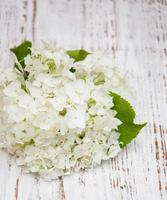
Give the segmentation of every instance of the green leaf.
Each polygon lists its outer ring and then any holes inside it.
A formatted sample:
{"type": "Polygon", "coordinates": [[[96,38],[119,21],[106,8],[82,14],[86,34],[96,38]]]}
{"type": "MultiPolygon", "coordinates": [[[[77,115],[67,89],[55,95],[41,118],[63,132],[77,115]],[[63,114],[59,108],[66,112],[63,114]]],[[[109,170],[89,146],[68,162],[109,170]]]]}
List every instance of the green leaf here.
{"type": "Polygon", "coordinates": [[[119,121],[130,123],[128,122],[133,122],[133,121],[135,117],[135,112],[129,102],[121,97],[121,96],[115,93],[111,92],[110,93],[110,94],[113,98],[114,107],[111,109],[113,109],[117,111],[117,113],[116,117],[121,120],[119,121]]]}
{"type": "Polygon", "coordinates": [[[126,146],[128,144],[138,135],[140,131],[146,124],[147,123],[141,124],[127,123],[123,123],[118,127],[118,131],[120,134],[119,140],[120,144],[121,149],[122,148],[126,146]]]}
{"type": "Polygon", "coordinates": [[[135,124],[134,122],[135,116],[135,112],[130,103],[119,95],[115,93],[111,92],[109,92],[109,95],[113,97],[113,100],[114,106],[111,108],[117,112],[116,116],[122,123],[118,128],[118,130],[117,130],[120,134],[119,140],[120,144],[121,149],[122,148],[126,146],[128,144],[138,135],[140,131],[146,124],[147,123],[141,124],[135,124]]]}
{"type": "Polygon", "coordinates": [[[83,49],[80,49],[76,50],[70,50],[66,51],[66,52],[70,57],[74,59],[74,62],[76,62],[84,60],[87,56],[87,55],[91,54],[90,53],[83,49]]]}
{"type": "MultiPolygon", "coordinates": [[[[18,46],[14,48],[9,49],[14,53],[17,58],[18,61],[24,70],[25,67],[24,58],[29,54],[31,54],[31,50],[30,48],[32,47],[32,43],[29,41],[25,41],[18,46]]],[[[15,67],[17,68],[19,67],[16,67],[16,64],[15,67]]]]}

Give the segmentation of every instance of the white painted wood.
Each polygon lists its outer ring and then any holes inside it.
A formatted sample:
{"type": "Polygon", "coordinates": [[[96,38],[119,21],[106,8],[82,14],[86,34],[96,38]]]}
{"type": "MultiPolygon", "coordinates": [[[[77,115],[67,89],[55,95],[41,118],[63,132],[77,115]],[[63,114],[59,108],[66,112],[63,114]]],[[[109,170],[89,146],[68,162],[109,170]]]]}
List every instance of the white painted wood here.
{"type": "Polygon", "coordinates": [[[109,51],[114,58],[114,62],[127,74],[129,81],[134,88],[135,94],[134,104],[138,112],[138,121],[147,121],[148,125],[142,132],[135,141],[116,158],[105,163],[96,169],[64,177],[48,183],[33,176],[22,174],[21,170],[17,167],[11,157],[4,152],[0,153],[0,200],[112,200],[149,200],[163,200],[167,199],[167,100],[167,0],[161,0],[60,0],[0,0],[0,64],[5,67],[9,66],[9,48],[25,39],[30,39],[37,43],[41,40],[45,40],[68,49],[83,47],[89,50],[96,50],[109,51]]]}

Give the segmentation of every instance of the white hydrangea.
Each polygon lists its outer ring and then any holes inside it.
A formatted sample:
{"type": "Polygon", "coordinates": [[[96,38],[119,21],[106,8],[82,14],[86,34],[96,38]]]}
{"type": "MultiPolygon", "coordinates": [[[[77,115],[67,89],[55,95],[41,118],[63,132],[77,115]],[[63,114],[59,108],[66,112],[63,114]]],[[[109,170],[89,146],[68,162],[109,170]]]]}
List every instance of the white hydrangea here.
{"type": "Polygon", "coordinates": [[[85,60],[78,62],[74,62],[74,60],[68,56],[65,50],[61,49],[56,49],[46,46],[41,49],[31,48],[32,53],[25,58],[25,69],[28,73],[28,79],[24,80],[20,73],[13,69],[1,69],[0,74],[0,147],[5,149],[16,157],[17,164],[21,166],[25,172],[31,172],[36,173],[45,178],[49,179],[53,179],[61,175],[68,174],[72,172],[93,167],[101,163],[101,161],[115,156],[120,151],[117,128],[122,123],[115,117],[116,111],[112,110],[113,104],[112,98],[108,95],[108,91],[116,91],[120,92],[125,86],[124,78],[113,64],[112,66],[110,58],[98,53],[88,55],[85,60]],[[75,73],[70,71],[71,68],[75,69],[75,73]]]}

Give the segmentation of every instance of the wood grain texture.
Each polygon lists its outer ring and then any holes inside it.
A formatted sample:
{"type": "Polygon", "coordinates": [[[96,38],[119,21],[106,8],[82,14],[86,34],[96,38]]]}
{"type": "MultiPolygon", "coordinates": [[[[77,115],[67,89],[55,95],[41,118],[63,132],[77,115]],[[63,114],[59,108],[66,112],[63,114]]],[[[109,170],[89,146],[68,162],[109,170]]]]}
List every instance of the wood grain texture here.
{"type": "Polygon", "coordinates": [[[23,174],[21,170],[16,166],[12,158],[3,151],[0,155],[0,200],[122,200],[167,200],[167,87],[167,0],[54,0],[0,0],[0,65],[6,67],[10,65],[10,59],[9,48],[25,39],[32,40],[38,44],[41,40],[45,40],[68,49],[83,47],[91,51],[96,50],[109,51],[113,57],[115,62],[127,76],[134,89],[135,95],[134,105],[137,110],[139,122],[147,121],[148,125],[142,132],[135,141],[116,158],[104,163],[96,169],[64,177],[49,183],[30,175],[23,174]]]}

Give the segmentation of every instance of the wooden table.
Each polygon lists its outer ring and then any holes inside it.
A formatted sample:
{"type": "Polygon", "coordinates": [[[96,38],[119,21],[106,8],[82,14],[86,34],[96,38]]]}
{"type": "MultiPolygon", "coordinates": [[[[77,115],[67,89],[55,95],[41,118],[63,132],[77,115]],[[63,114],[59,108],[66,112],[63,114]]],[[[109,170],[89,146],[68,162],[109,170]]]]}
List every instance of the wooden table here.
{"type": "Polygon", "coordinates": [[[10,63],[10,59],[9,47],[12,47],[25,39],[32,40],[39,44],[41,40],[48,41],[65,48],[70,49],[83,47],[89,51],[98,50],[111,52],[115,63],[126,73],[130,83],[134,87],[135,97],[134,104],[137,110],[138,116],[138,122],[148,121],[148,125],[131,145],[126,149],[116,158],[104,163],[99,167],[93,170],[60,178],[57,180],[49,183],[35,178],[31,175],[25,175],[21,171],[15,164],[11,157],[3,152],[0,155],[0,200],[122,200],[154,200],[167,199],[167,135],[167,0],[56,0],[0,0],[0,65],[7,67],[10,63]]]}

